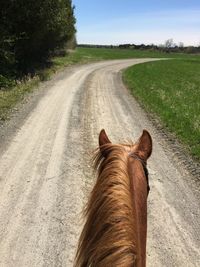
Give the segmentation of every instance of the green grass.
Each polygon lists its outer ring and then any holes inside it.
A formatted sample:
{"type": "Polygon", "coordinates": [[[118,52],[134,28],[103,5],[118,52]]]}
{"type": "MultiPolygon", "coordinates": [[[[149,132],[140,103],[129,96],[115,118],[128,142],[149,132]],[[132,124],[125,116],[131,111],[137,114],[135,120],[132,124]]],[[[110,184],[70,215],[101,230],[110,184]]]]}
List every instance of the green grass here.
{"type": "Polygon", "coordinates": [[[53,64],[53,68],[59,68],[63,66],[67,66],[78,63],[81,64],[97,61],[103,60],[122,59],[136,58],[153,57],[164,57],[167,55],[166,54],[158,52],[146,51],[141,51],[122,49],[97,48],[77,48],[75,51],[64,57],[56,57],[52,59],[53,64]]]}
{"type": "Polygon", "coordinates": [[[56,57],[52,59],[53,65],[53,69],[59,69],[60,67],[67,66],[78,63],[82,64],[96,61],[105,60],[119,59],[140,58],[177,58],[194,59],[197,57],[194,55],[185,54],[177,53],[165,53],[158,51],[153,51],[121,49],[99,48],[84,48],[78,47],[75,51],[64,57],[56,57]]]}
{"type": "Polygon", "coordinates": [[[86,58],[91,59],[95,59],[99,60],[100,59],[104,60],[111,59],[122,59],[135,58],[154,57],[165,57],[166,55],[166,53],[156,52],[157,51],[133,50],[125,49],[121,49],[97,48],[78,48],[77,50],[78,54],[82,57],[83,56],[86,58]]]}
{"type": "Polygon", "coordinates": [[[23,100],[23,99],[26,94],[31,92],[39,83],[39,79],[37,76],[29,81],[21,83],[15,86],[10,89],[0,90],[0,120],[3,121],[9,118],[9,114],[11,110],[15,107],[16,103],[17,103],[23,100]]]}
{"type": "Polygon", "coordinates": [[[192,56],[190,59],[178,59],[145,63],[133,66],[124,71],[123,78],[125,82],[131,90],[133,94],[146,109],[146,110],[158,115],[164,125],[172,132],[187,146],[191,153],[195,158],[200,159],[200,60],[197,56],[195,61],[192,56]]]}
{"type": "MultiPolygon", "coordinates": [[[[146,57],[155,58],[155,57],[162,58],[187,58],[191,59],[192,58],[196,59],[196,55],[185,54],[181,53],[165,53],[158,51],[143,50],[125,49],[121,49],[113,48],[115,49],[105,48],[86,48],[78,47],[75,52],[70,54],[71,55],[67,58],[67,62],[72,63],[79,63],[77,62],[83,63],[98,60],[120,59],[137,58],[148,58],[146,57]]],[[[63,58],[63,61],[65,61],[65,58],[63,58]]]]}

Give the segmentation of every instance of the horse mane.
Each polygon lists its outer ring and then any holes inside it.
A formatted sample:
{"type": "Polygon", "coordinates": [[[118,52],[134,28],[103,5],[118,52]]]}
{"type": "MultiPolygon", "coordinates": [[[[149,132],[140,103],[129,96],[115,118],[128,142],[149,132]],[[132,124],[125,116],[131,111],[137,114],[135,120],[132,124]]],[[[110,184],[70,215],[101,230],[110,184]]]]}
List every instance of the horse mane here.
{"type": "Polygon", "coordinates": [[[79,242],[75,263],[75,267],[131,267],[135,266],[137,246],[134,226],[136,225],[135,220],[135,213],[133,201],[133,190],[131,190],[131,180],[128,173],[128,153],[122,145],[114,145],[109,143],[102,146],[96,152],[94,158],[94,167],[97,172],[97,181],[92,191],[84,213],[86,220],[79,242]]]}

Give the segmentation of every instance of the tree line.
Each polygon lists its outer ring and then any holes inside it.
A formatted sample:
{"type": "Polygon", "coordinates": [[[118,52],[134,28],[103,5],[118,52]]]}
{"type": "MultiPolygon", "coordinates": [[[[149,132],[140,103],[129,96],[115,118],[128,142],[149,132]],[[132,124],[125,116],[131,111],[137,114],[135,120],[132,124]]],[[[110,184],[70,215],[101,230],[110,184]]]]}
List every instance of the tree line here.
{"type": "Polygon", "coordinates": [[[172,53],[170,52],[181,53],[200,53],[200,45],[198,46],[184,46],[184,42],[180,42],[177,44],[173,42],[173,39],[169,39],[165,41],[164,44],[157,45],[153,44],[141,44],[127,43],[116,45],[106,45],[86,44],[78,44],[79,47],[98,48],[117,48],[121,49],[138,50],[161,51],[159,52],[172,53]]]}
{"type": "Polygon", "coordinates": [[[49,56],[53,54],[60,49],[62,49],[68,45],[69,49],[75,46],[75,31],[76,33],[75,24],[74,7],[72,4],[71,0],[1,0],[0,9],[0,75],[3,77],[22,75],[34,72],[35,66],[42,63],[46,62],[49,56]]]}

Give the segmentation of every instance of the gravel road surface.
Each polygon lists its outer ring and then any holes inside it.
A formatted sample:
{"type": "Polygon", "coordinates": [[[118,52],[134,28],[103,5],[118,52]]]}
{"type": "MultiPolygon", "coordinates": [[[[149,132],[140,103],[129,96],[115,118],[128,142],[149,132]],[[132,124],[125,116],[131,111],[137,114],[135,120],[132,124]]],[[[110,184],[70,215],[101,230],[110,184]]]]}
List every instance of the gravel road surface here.
{"type": "Polygon", "coordinates": [[[102,128],[106,129],[109,138],[115,142],[126,140],[137,140],[145,127],[152,134],[154,147],[152,156],[149,162],[150,181],[151,189],[148,200],[148,234],[147,267],[187,267],[200,266],[200,197],[198,183],[185,167],[167,141],[123,85],[120,74],[122,69],[132,65],[148,61],[153,59],[133,59],[102,62],[73,67],[58,74],[33,95],[13,117],[8,124],[0,128],[1,147],[0,156],[0,267],[8,267],[72,266],[78,238],[82,227],[81,212],[94,181],[90,161],[92,152],[97,146],[98,133],[102,128]]]}

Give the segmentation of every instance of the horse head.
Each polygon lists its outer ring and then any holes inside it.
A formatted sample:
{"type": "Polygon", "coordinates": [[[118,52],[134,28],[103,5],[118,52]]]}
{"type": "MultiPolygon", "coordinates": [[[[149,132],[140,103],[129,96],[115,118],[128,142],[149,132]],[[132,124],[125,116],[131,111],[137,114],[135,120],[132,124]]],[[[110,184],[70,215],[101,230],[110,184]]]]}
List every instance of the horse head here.
{"type": "Polygon", "coordinates": [[[91,193],[87,206],[85,215],[86,221],[80,238],[75,265],[77,267],[102,267],[106,266],[131,267],[146,267],[146,246],[147,224],[147,198],[149,190],[149,183],[147,167],[147,160],[150,156],[152,152],[152,140],[148,131],[144,130],[140,138],[136,143],[124,144],[112,144],[105,131],[101,130],[99,137],[99,146],[94,158],[94,165],[97,172],[97,178],[96,183],[91,193]]]}

